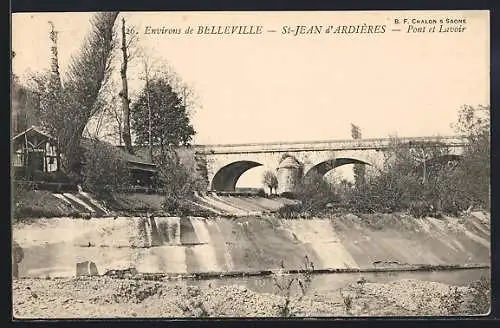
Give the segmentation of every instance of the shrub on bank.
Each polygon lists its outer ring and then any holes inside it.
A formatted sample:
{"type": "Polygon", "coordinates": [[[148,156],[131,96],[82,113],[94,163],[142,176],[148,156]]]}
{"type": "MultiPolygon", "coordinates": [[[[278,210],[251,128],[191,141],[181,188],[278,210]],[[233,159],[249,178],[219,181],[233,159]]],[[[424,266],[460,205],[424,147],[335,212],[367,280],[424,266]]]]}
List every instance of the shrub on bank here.
{"type": "Polygon", "coordinates": [[[184,216],[192,214],[198,211],[194,206],[192,202],[196,191],[206,190],[205,182],[201,176],[184,165],[180,160],[177,154],[174,150],[167,150],[160,154],[155,155],[155,162],[159,165],[160,169],[158,177],[158,184],[163,191],[164,195],[164,199],[162,205],[164,211],[172,215],[184,216]]]}
{"type": "Polygon", "coordinates": [[[278,217],[287,219],[303,217],[308,218],[312,216],[319,215],[325,212],[329,204],[340,202],[340,198],[333,187],[319,175],[315,174],[310,176],[297,186],[295,193],[288,193],[282,196],[292,199],[297,200],[298,204],[287,204],[280,208],[277,212],[278,217]]]}
{"type": "Polygon", "coordinates": [[[82,164],[82,176],[83,188],[95,194],[100,197],[109,197],[111,193],[121,189],[129,185],[130,181],[130,175],[126,160],[121,156],[120,151],[115,147],[109,144],[96,140],[90,140],[88,145],[85,149],[83,155],[84,160],[82,164]]]}
{"type": "Polygon", "coordinates": [[[277,216],[284,219],[289,219],[298,218],[303,212],[302,208],[300,204],[287,204],[281,207],[280,207],[276,213],[277,216]]]}
{"type": "Polygon", "coordinates": [[[385,212],[406,211],[413,216],[418,217],[432,216],[439,217],[444,213],[456,216],[461,212],[475,208],[486,210],[490,210],[490,140],[489,107],[480,107],[476,108],[465,106],[460,109],[458,121],[455,127],[459,135],[465,135],[469,142],[460,160],[432,161],[439,158],[450,158],[449,150],[439,142],[408,145],[394,139],[392,144],[392,148],[385,152],[385,160],[383,166],[376,176],[368,176],[365,182],[343,192],[341,199],[342,205],[355,212],[371,213],[376,212],[385,212]],[[425,165],[421,162],[425,158],[425,165]]]}
{"type": "Polygon", "coordinates": [[[329,203],[339,201],[340,199],[332,185],[325,181],[321,175],[317,174],[312,174],[305,179],[296,187],[295,198],[300,201],[300,206],[301,210],[315,213],[319,211],[323,211],[329,203]]]}

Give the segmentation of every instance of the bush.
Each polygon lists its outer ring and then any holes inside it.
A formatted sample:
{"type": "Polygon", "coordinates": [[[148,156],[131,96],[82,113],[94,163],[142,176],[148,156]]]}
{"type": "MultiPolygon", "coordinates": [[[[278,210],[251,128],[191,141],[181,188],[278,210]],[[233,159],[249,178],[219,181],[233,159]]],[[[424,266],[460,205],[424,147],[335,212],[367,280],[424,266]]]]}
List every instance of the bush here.
{"type": "Polygon", "coordinates": [[[34,183],[22,181],[23,182],[14,182],[12,186],[12,194],[13,206],[12,215],[14,219],[21,217],[25,214],[23,200],[26,196],[28,192],[34,190],[34,183]]]}
{"type": "Polygon", "coordinates": [[[177,194],[169,193],[165,195],[162,205],[162,209],[170,215],[181,216],[193,215],[195,211],[194,211],[192,203],[190,201],[191,197],[185,198],[179,197],[177,194]]]}
{"type": "Polygon", "coordinates": [[[280,317],[292,317],[296,316],[296,308],[299,303],[306,294],[310,286],[312,279],[312,274],[314,271],[314,263],[310,261],[307,255],[304,258],[303,272],[295,275],[290,275],[285,273],[284,261],[282,261],[281,272],[273,273],[273,284],[277,292],[277,294],[283,297],[283,303],[279,305],[280,317]]]}
{"type": "Polygon", "coordinates": [[[193,213],[193,207],[191,201],[194,197],[195,191],[200,191],[204,190],[205,184],[203,179],[195,172],[191,171],[184,165],[180,161],[175,151],[169,150],[155,157],[156,164],[159,164],[160,170],[158,177],[158,185],[164,190],[165,196],[163,203],[163,208],[168,214],[184,216],[193,213]]]}
{"type": "Polygon", "coordinates": [[[83,188],[92,192],[101,197],[106,196],[110,196],[111,192],[117,191],[127,186],[130,181],[130,175],[126,160],[117,148],[109,144],[96,140],[91,140],[85,148],[83,156],[84,160],[82,167],[82,172],[83,188]]]}
{"type": "Polygon", "coordinates": [[[336,193],[332,185],[325,181],[321,175],[317,174],[313,174],[304,179],[298,186],[295,193],[295,198],[301,202],[300,207],[302,211],[310,212],[314,214],[325,210],[328,204],[333,202],[337,202],[341,199],[336,193]]]}
{"type": "Polygon", "coordinates": [[[474,108],[466,106],[461,109],[456,127],[459,134],[466,135],[469,141],[461,160],[453,165],[428,160],[435,159],[449,154],[449,150],[438,143],[421,143],[417,145],[403,145],[397,139],[393,140],[392,148],[385,153],[386,159],[379,175],[369,178],[367,182],[351,190],[346,191],[342,201],[344,205],[355,211],[362,212],[384,212],[407,211],[412,215],[418,217],[432,216],[439,217],[444,213],[455,215],[474,206],[490,210],[490,143],[489,116],[480,114],[489,113],[489,107],[474,108]],[[426,158],[427,165],[423,171],[422,158],[426,158]]]}
{"type": "Polygon", "coordinates": [[[299,185],[295,194],[281,195],[286,197],[301,200],[301,206],[286,206],[277,213],[282,217],[297,217],[299,212],[317,212],[323,210],[328,203],[340,202],[340,206],[361,213],[408,211],[412,216],[419,217],[433,216],[439,218],[444,213],[457,216],[463,211],[474,207],[490,211],[490,140],[489,107],[474,108],[466,106],[460,110],[457,128],[458,134],[467,136],[469,143],[459,162],[455,155],[451,156],[449,149],[439,142],[425,142],[414,144],[402,144],[397,138],[392,141],[392,147],[384,152],[384,164],[376,176],[369,176],[363,179],[352,188],[346,182],[330,185],[319,176],[314,176],[299,185]],[[453,159],[452,166],[448,161],[453,159]],[[447,160],[443,163],[438,159],[447,160]]]}
{"type": "Polygon", "coordinates": [[[303,210],[302,206],[300,204],[294,205],[296,204],[287,204],[278,209],[276,213],[278,217],[285,219],[290,219],[299,217],[303,210]]]}

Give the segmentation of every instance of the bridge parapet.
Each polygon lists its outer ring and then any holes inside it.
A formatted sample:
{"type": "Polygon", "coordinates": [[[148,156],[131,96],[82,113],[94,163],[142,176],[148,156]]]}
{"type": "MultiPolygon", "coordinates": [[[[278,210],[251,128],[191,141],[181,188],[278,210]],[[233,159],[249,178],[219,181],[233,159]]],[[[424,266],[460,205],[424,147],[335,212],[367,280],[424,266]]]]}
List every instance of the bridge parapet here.
{"type": "Polygon", "coordinates": [[[284,153],[308,151],[325,151],[348,150],[379,150],[388,149],[396,141],[401,144],[410,146],[413,144],[438,142],[442,143],[448,147],[464,147],[467,143],[467,138],[459,136],[435,136],[431,137],[413,137],[361,139],[355,140],[351,139],[343,140],[302,142],[285,142],[263,143],[233,144],[194,145],[195,151],[199,154],[238,154],[261,153],[284,153]]]}

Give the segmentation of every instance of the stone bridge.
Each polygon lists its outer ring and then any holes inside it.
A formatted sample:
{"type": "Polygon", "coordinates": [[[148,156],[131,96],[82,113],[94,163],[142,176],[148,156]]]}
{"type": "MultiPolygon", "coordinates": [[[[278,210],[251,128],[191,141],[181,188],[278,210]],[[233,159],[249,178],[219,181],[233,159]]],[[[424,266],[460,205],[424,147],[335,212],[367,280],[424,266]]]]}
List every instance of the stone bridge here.
{"type": "MultiPolygon", "coordinates": [[[[348,164],[365,164],[378,169],[383,163],[384,151],[393,147],[395,139],[386,138],[378,139],[339,140],[327,141],[301,142],[258,143],[244,144],[195,145],[195,152],[198,158],[202,157],[206,164],[210,191],[234,191],[237,182],[243,173],[255,167],[262,166],[269,170],[277,172],[279,181],[278,194],[293,189],[293,168],[300,168],[298,180],[314,172],[323,175],[337,167],[348,164]]],[[[398,138],[397,142],[410,148],[423,147],[437,147],[446,148],[449,156],[460,156],[467,141],[462,137],[453,136],[449,137],[424,137],[398,138]]]]}

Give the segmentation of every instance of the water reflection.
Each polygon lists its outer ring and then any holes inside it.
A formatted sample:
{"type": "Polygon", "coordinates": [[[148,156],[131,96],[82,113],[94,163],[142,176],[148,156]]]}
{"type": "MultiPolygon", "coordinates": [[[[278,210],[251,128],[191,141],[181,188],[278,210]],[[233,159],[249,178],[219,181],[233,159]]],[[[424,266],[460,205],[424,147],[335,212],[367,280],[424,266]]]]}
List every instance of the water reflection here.
{"type": "MultiPolygon", "coordinates": [[[[367,273],[346,273],[324,274],[314,275],[306,295],[326,295],[337,292],[348,285],[355,283],[362,278],[369,282],[384,283],[404,279],[412,279],[437,282],[458,286],[467,286],[472,282],[478,280],[483,276],[490,279],[490,269],[471,269],[469,270],[459,270],[424,272],[389,272],[367,273]]],[[[188,281],[187,284],[191,285],[215,288],[225,285],[242,285],[253,291],[261,293],[276,293],[276,289],[272,277],[268,276],[262,277],[226,278],[197,281],[188,281]]]]}

